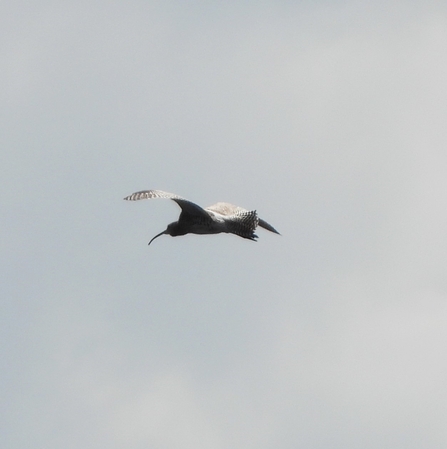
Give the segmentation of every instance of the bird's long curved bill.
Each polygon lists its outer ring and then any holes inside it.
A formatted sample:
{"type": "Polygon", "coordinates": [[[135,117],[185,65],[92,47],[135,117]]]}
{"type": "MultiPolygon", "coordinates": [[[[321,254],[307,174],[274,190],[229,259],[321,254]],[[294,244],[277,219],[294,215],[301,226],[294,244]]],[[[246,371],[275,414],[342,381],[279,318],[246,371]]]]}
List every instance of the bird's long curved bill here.
{"type": "Polygon", "coordinates": [[[151,244],[153,240],[154,240],[160,236],[164,234],[166,234],[166,230],[162,232],[153,237],[148,244],[149,245],[151,244]]]}

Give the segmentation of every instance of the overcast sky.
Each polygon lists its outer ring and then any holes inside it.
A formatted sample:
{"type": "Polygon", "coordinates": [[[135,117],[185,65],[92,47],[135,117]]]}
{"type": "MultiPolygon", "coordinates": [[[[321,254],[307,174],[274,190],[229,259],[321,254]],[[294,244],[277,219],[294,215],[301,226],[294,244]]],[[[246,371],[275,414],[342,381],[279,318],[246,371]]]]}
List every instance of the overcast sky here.
{"type": "Polygon", "coordinates": [[[195,1],[18,1],[0,5],[0,172],[1,176],[0,447],[7,449],[160,449],[431,449],[447,447],[447,8],[437,1],[195,1]],[[179,207],[170,200],[126,202],[121,198],[141,189],[163,189],[206,206],[222,200],[255,210],[282,233],[281,237],[260,229],[257,244],[232,235],[161,237],[148,247],[148,241],[178,217],[179,207]]]}

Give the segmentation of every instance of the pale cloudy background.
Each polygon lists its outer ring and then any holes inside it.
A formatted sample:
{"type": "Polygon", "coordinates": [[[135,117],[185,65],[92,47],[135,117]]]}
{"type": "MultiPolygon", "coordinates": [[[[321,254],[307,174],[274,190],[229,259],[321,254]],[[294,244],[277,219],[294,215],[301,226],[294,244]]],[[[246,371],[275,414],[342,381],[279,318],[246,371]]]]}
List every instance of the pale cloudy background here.
{"type": "Polygon", "coordinates": [[[190,448],[194,449],[447,448],[447,5],[436,1],[320,2],[262,1],[193,2],[131,1],[4,2],[0,7],[1,280],[0,441],[1,448],[90,449],[190,448]],[[123,196],[148,187],[173,191],[205,206],[220,200],[255,209],[284,235],[279,236],[260,230],[258,244],[229,235],[211,236],[161,237],[149,248],[146,242],[178,217],[178,206],[169,201],[126,203],[123,196]]]}

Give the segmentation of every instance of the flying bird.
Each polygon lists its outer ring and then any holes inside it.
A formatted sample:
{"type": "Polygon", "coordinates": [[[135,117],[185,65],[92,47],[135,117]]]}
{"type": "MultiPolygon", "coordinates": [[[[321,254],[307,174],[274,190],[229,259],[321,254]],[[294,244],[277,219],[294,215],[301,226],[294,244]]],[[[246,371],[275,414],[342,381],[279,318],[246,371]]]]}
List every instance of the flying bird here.
{"type": "Polygon", "coordinates": [[[249,210],[224,202],[219,202],[209,207],[203,208],[192,202],[177,195],[158,190],[144,190],[132,194],[124,198],[124,200],[137,201],[135,200],[161,198],[170,199],[176,202],[182,208],[178,221],[169,224],[166,230],[158,234],[150,240],[149,245],[158,237],[165,234],[175,237],[184,235],[189,233],[198,234],[208,234],[231,233],[250,240],[255,241],[258,236],[254,233],[257,226],[261,227],[279,235],[278,231],[265,221],[258,217],[256,210],[249,210]]]}

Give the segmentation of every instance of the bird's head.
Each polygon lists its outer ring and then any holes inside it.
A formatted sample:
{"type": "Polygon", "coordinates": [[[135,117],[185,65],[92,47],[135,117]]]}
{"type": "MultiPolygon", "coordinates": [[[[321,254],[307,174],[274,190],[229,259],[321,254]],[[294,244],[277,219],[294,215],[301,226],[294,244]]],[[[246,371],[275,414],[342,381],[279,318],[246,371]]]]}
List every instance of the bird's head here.
{"type": "Polygon", "coordinates": [[[187,232],[180,226],[178,222],[173,222],[168,225],[166,230],[158,234],[152,238],[148,244],[149,245],[151,244],[153,240],[162,235],[167,234],[171,236],[176,236],[185,235],[187,232]]]}

